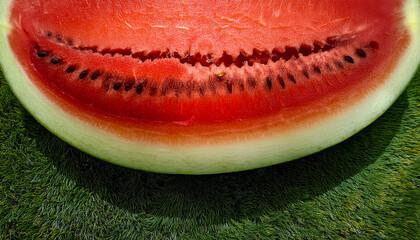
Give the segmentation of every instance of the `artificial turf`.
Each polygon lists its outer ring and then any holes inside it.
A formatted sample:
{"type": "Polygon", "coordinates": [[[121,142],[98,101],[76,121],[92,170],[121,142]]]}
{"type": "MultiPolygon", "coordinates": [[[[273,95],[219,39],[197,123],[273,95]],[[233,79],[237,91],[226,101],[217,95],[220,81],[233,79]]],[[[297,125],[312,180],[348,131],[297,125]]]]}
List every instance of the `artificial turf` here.
{"type": "Polygon", "coordinates": [[[76,239],[269,239],[417,239],[420,235],[420,75],[418,71],[407,89],[393,106],[380,118],[361,132],[340,144],[313,155],[287,163],[260,169],[236,173],[200,176],[164,175],[128,169],[110,164],[87,155],[70,146],[49,132],[32,118],[14,96],[0,71],[0,239],[50,239],[55,238],[76,239]]]}

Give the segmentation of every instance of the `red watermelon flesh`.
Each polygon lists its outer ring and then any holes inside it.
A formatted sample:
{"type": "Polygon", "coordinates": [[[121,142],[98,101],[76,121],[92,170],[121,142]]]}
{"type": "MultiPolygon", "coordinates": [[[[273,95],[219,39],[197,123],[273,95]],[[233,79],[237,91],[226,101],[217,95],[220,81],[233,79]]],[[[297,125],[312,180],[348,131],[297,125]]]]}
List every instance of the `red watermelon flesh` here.
{"type": "MultiPolygon", "coordinates": [[[[116,144],[121,151],[120,141],[135,145],[159,146],[159,150],[171,155],[171,147],[181,148],[182,152],[172,156],[194,163],[204,164],[187,155],[188,149],[208,147],[215,154],[205,166],[221,164],[228,157],[218,153],[218,146],[229,144],[241,153],[242,143],[258,146],[260,141],[286,139],[295,133],[324,124],[360,105],[367,109],[376,107],[364,105],[365,101],[394,78],[407,54],[418,46],[418,3],[414,1],[385,1],[369,0],[333,1],[260,1],[186,1],[107,1],[47,1],[15,0],[7,3],[8,22],[7,43],[30,82],[45,99],[62,110],[66,117],[80,121],[88,131],[101,131],[114,137],[108,145],[116,144]]],[[[126,153],[121,153],[117,159],[96,153],[97,146],[78,146],[99,157],[128,166],[161,172],[161,162],[156,167],[142,166],[145,151],[140,147],[138,160],[125,161],[126,153]]],[[[385,104],[367,115],[366,120],[359,121],[360,116],[352,116],[361,124],[350,126],[352,134],[377,117],[376,112],[385,110],[401,91],[391,94],[385,104]]],[[[235,165],[227,171],[241,170],[291,159],[269,153],[279,159],[250,164],[235,165]]],[[[406,79],[400,81],[403,89],[419,61],[418,54],[409,54],[412,59],[406,79]]],[[[199,173],[226,171],[215,167],[219,170],[198,170],[199,173]]],[[[194,169],[183,171],[181,167],[177,172],[194,173],[194,169]]],[[[166,158],[157,153],[152,158],[166,158]]],[[[324,148],[322,142],[317,150],[324,148]]],[[[302,150],[301,155],[309,154],[302,150]]]]}

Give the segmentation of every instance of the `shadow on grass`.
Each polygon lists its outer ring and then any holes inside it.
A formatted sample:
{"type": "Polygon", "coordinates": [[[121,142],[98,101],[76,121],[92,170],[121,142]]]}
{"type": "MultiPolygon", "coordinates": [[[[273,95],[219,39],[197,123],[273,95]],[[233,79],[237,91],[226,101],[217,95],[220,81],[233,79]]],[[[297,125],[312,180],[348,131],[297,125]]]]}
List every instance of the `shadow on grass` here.
{"type": "Polygon", "coordinates": [[[164,218],[171,217],[208,226],[228,222],[232,219],[239,220],[244,218],[257,220],[262,214],[284,209],[285,206],[301,201],[309,200],[333,188],[360,171],[377,160],[385,150],[397,132],[408,104],[406,91],[387,113],[361,132],[342,143],[313,155],[287,163],[244,172],[201,176],[168,175],[145,172],[124,168],[93,158],[73,148],[50,133],[28,116],[25,125],[29,132],[30,137],[34,138],[40,150],[62,174],[76,181],[78,185],[88,189],[99,196],[110,204],[133,213],[145,213],[164,218]]]}

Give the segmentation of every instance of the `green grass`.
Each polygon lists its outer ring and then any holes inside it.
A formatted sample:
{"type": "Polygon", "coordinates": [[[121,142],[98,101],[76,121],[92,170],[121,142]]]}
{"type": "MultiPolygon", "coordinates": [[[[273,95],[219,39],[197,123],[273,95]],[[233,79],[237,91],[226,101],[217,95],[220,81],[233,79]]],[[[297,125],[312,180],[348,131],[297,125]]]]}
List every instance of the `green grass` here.
{"type": "Polygon", "coordinates": [[[345,142],[316,154],[291,162],[261,169],[237,173],[203,176],[162,175],[122,168],[91,157],[73,148],[50,133],[30,116],[14,96],[0,73],[0,239],[44,238],[89,239],[97,238],[112,239],[164,239],[169,238],[192,239],[233,239],[237,238],[260,239],[414,239],[420,235],[420,171],[419,167],[420,145],[420,80],[418,72],[407,89],[389,111],[371,125],[345,142]]]}

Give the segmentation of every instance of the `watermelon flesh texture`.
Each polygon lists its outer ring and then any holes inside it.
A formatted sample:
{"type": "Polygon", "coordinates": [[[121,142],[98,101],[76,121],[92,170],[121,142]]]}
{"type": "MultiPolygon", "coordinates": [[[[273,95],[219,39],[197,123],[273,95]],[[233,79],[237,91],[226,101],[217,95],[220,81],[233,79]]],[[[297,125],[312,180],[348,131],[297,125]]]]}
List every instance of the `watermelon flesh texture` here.
{"type": "Polygon", "coordinates": [[[345,139],[370,123],[388,108],[405,87],[419,62],[419,5],[417,1],[320,1],[309,3],[305,1],[271,1],[269,5],[245,1],[208,3],[203,1],[187,3],[162,1],[138,2],[132,1],[100,3],[96,1],[87,1],[69,4],[65,1],[46,1],[38,2],[20,0],[1,3],[1,47],[8,50],[0,54],[4,71],[14,92],[33,115],[50,130],[77,147],[100,158],[129,167],[161,172],[196,174],[235,171],[264,166],[286,161],[315,152],[345,139]]]}
{"type": "MultiPolygon", "coordinates": [[[[75,11],[71,11],[49,18],[51,12],[62,12],[69,3],[53,1],[43,10],[33,7],[33,1],[16,5],[15,21],[20,21],[28,42],[21,43],[16,48],[20,49],[22,45],[32,47],[32,59],[24,61],[31,63],[40,74],[43,86],[46,78],[50,86],[85,105],[93,105],[93,109],[114,116],[156,121],[173,122],[193,121],[206,123],[264,116],[277,113],[285,108],[296,108],[310,104],[326,95],[338,92],[343,86],[335,83],[342,81],[342,65],[351,76],[346,82],[346,92],[353,91],[349,85],[356,84],[367,78],[370,71],[384,56],[369,45],[378,46],[377,40],[382,39],[380,48],[389,49],[401,38],[399,26],[393,23],[395,16],[391,14],[401,3],[393,2],[378,11],[374,1],[363,4],[368,10],[353,8],[335,2],[328,8],[324,5],[315,4],[309,18],[302,18],[300,23],[296,24],[295,17],[307,7],[304,2],[296,2],[291,7],[290,14],[284,15],[271,9],[282,9],[282,1],[267,7],[265,11],[258,10],[253,13],[246,13],[251,3],[236,6],[220,1],[217,6],[203,2],[182,8],[176,3],[154,2],[150,4],[126,3],[119,9],[112,4],[94,9],[89,1],[74,7],[75,11]],[[81,81],[76,77],[87,70],[87,78],[96,72],[103,74],[95,81],[81,81]],[[308,52],[303,64],[300,58],[293,61],[306,46],[308,52]],[[197,55],[210,57],[204,61],[200,56],[183,64],[179,61],[197,55]],[[261,63],[248,66],[256,51],[261,63]],[[36,54],[37,50],[48,52],[50,56],[40,59],[36,54]],[[270,78],[276,88],[268,92],[266,78],[270,78]],[[345,29],[341,26],[346,20],[345,16],[354,16],[345,29]],[[366,53],[367,59],[356,56],[357,49],[366,53]],[[346,55],[357,61],[354,65],[345,61],[346,55]],[[242,67],[229,63],[239,58],[239,64],[246,60],[242,67]],[[50,63],[52,58],[64,59],[56,65],[50,63]],[[296,29],[309,29],[305,34],[297,34],[296,29]],[[263,60],[258,52],[266,53],[268,60],[263,60]],[[64,73],[72,67],[77,68],[70,74],[64,73]],[[168,20],[174,15],[178,15],[180,19],[168,20]],[[202,62],[216,63],[203,67],[202,62]],[[29,9],[22,16],[20,9],[29,9]],[[392,32],[391,37],[386,37],[387,32],[392,32]],[[343,14],[345,8],[352,9],[343,14]],[[202,60],[192,65],[197,59],[202,60]],[[313,71],[316,66],[320,71],[313,71]],[[160,55],[169,56],[162,59],[160,55]],[[367,16],[370,21],[365,23],[367,16]]],[[[264,9],[263,5],[255,9],[264,9]]]]}

